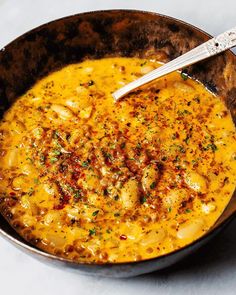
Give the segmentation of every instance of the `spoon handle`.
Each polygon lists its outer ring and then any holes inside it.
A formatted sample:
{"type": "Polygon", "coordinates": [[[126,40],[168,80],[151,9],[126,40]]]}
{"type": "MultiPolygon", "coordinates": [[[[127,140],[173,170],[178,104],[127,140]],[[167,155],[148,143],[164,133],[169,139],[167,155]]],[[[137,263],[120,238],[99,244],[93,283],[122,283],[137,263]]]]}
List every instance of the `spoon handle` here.
{"type": "Polygon", "coordinates": [[[117,100],[125,95],[130,92],[141,86],[165,75],[172,72],[193,64],[200,61],[212,56],[216,55],[226,50],[236,46],[236,27],[223,33],[214,38],[213,38],[202,44],[182,55],[173,60],[154,70],[134,81],[117,90],[113,94],[114,99],[117,100]]]}

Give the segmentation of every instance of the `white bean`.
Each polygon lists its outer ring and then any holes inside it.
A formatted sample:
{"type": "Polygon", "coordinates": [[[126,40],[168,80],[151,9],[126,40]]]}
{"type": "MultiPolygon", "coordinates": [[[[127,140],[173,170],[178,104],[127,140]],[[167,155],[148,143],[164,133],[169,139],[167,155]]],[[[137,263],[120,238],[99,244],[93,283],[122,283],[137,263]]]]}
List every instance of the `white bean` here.
{"type": "Polygon", "coordinates": [[[147,66],[142,66],[140,70],[140,71],[142,74],[146,74],[151,71],[154,70],[154,67],[150,65],[145,65],[147,66]]]}
{"type": "Polygon", "coordinates": [[[79,179],[78,181],[78,185],[82,185],[85,189],[93,190],[98,188],[100,184],[100,180],[98,174],[97,176],[96,172],[95,172],[88,170],[84,172],[85,176],[85,178],[83,180],[79,179]]]}
{"type": "Polygon", "coordinates": [[[57,234],[47,234],[46,237],[47,242],[49,242],[52,246],[60,248],[64,246],[66,242],[66,240],[62,237],[61,237],[57,234]]]}
{"type": "Polygon", "coordinates": [[[202,211],[206,214],[208,214],[215,211],[216,209],[216,205],[214,203],[210,202],[206,204],[202,204],[202,211]]]}
{"type": "Polygon", "coordinates": [[[190,171],[192,172],[188,172],[185,176],[185,181],[190,188],[197,192],[206,193],[207,189],[207,182],[205,177],[198,173],[194,171],[190,171]]]}
{"type": "Polygon", "coordinates": [[[28,163],[24,165],[21,167],[21,169],[22,173],[27,175],[31,175],[35,173],[36,171],[36,170],[32,164],[28,164],[28,163]]]}
{"type": "Polygon", "coordinates": [[[57,189],[55,184],[49,184],[45,183],[41,186],[43,186],[43,190],[48,194],[51,195],[55,195],[57,193],[57,189]]]}
{"type": "Polygon", "coordinates": [[[22,124],[24,123],[18,120],[13,120],[11,124],[11,132],[14,134],[22,134],[26,129],[24,124],[22,124]]]}
{"type": "Polygon", "coordinates": [[[50,225],[52,223],[56,223],[60,222],[60,219],[61,217],[59,213],[54,211],[50,211],[52,212],[48,212],[44,217],[44,222],[46,225],[50,225]]]}
{"type": "Polygon", "coordinates": [[[86,88],[82,86],[78,86],[76,89],[76,92],[79,94],[85,94],[89,92],[87,88],[86,90],[86,88]]]}
{"type": "Polygon", "coordinates": [[[178,88],[176,89],[183,91],[181,92],[190,93],[194,91],[194,88],[191,86],[185,83],[176,81],[177,82],[173,82],[175,83],[173,84],[175,88],[178,88]]]}
{"type": "Polygon", "coordinates": [[[67,214],[67,216],[71,219],[77,219],[78,217],[78,209],[76,208],[66,208],[67,214]]]}
{"type": "Polygon", "coordinates": [[[35,223],[35,218],[29,215],[24,215],[23,218],[23,222],[24,226],[28,227],[34,225],[35,223]]]}
{"type": "Polygon", "coordinates": [[[137,181],[133,179],[129,179],[124,185],[121,190],[120,199],[120,200],[122,203],[123,207],[128,209],[134,207],[135,205],[138,201],[139,193],[138,189],[138,185],[137,181]]]}
{"type": "Polygon", "coordinates": [[[202,230],[204,226],[204,220],[202,219],[196,219],[190,222],[187,222],[181,225],[180,225],[179,229],[177,233],[177,237],[180,239],[191,239],[195,238],[196,235],[199,235],[202,230]]]}
{"type": "Polygon", "coordinates": [[[165,239],[166,235],[166,231],[165,230],[160,228],[161,229],[155,230],[151,230],[147,233],[143,235],[140,241],[140,244],[143,246],[147,246],[153,244],[157,244],[161,242],[165,239]]]}
{"type": "Polygon", "coordinates": [[[90,73],[93,72],[94,68],[92,67],[87,67],[82,70],[86,73],[90,73]]]}
{"type": "Polygon", "coordinates": [[[156,186],[156,184],[159,178],[159,173],[158,168],[153,165],[148,165],[148,166],[144,168],[143,172],[142,183],[143,189],[146,191],[150,191],[150,190],[153,184],[154,185],[156,186]]]}
{"type": "Polygon", "coordinates": [[[90,118],[90,117],[92,113],[92,106],[89,106],[85,108],[80,111],[79,117],[83,119],[87,119],[90,118]]]}
{"type": "Polygon", "coordinates": [[[4,158],[4,161],[7,166],[10,167],[17,165],[18,160],[17,153],[18,155],[18,151],[17,148],[12,148],[14,149],[9,150],[4,158]]]}
{"type": "Polygon", "coordinates": [[[57,113],[60,118],[64,120],[66,120],[70,119],[74,117],[73,112],[68,108],[62,105],[58,104],[52,104],[51,107],[52,110],[57,113]]]}
{"type": "Polygon", "coordinates": [[[25,175],[22,175],[18,176],[14,178],[13,178],[11,186],[13,190],[21,190],[25,188],[27,188],[27,184],[28,182],[25,175]]]}
{"type": "Polygon", "coordinates": [[[80,101],[79,103],[78,98],[74,98],[72,97],[68,99],[65,101],[65,104],[70,108],[76,113],[77,113],[80,107],[80,101]]]}
{"type": "Polygon", "coordinates": [[[43,128],[39,127],[37,127],[32,130],[33,136],[37,139],[41,139],[42,136],[44,131],[43,128]]]}
{"type": "Polygon", "coordinates": [[[21,198],[20,202],[22,207],[26,208],[30,208],[30,203],[28,195],[23,195],[21,198]]]}
{"type": "Polygon", "coordinates": [[[163,202],[167,208],[176,206],[181,202],[187,198],[188,194],[185,189],[171,189],[163,199],[163,202]]]}

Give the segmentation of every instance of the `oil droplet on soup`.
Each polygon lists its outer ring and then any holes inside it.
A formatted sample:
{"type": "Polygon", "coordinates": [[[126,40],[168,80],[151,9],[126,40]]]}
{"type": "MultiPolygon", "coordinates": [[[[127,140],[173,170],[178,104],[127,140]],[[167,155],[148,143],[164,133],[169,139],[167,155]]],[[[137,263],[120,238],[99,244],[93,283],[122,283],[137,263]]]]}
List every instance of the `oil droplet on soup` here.
{"type": "Polygon", "coordinates": [[[202,236],[216,221],[230,200],[235,186],[236,162],[235,130],[231,117],[222,100],[205,89],[203,85],[176,72],[156,81],[140,90],[135,91],[116,103],[110,94],[120,87],[159,66],[159,62],[134,58],[110,58],[98,60],[88,60],[78,64],[70,65],[49,75],[41,80],[15,102],[5,114],[0,124],[0,210],[16,230],[27,240],[45,251],[80,262],[111,262],[134,261],[160,256],[182,247],[202,236]]]}

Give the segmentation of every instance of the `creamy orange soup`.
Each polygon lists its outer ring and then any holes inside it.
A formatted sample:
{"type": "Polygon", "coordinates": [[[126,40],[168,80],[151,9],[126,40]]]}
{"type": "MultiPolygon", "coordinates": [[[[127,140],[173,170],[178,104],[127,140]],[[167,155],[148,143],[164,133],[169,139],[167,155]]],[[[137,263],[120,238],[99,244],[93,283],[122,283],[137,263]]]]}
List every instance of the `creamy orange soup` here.
{"type": "Polygon", "coordinates": [[[135,261],[159,256],[180,248],[202,236],[216,221],[230,200],[235,186],[236,162],[236,152],[235,129],[230,115],[221,99],[205,89],[203,85],[178,72],[169,75],[129,95],[116,103],[110,94],[120,87],[160,65],[156,61],[133,58],[109,58],[98,60],[90,60],[68,66],[51,74],[40,81],[14,103],[6,113],[0,124],[0,210],[10,223],[27,241],[48,252],[80,262],[114,262],[135,261]]]}

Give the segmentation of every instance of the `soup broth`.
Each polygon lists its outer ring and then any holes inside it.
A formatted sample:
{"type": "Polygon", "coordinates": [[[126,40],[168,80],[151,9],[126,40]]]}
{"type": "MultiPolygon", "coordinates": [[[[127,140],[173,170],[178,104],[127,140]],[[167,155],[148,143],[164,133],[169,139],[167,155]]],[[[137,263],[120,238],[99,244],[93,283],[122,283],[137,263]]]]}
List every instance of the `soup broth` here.
{"type": "Polygon", "coordinates": [[[236,160],[235,128],[230,115],[221,99],[207,90],[202,84],[179,72],[175,72],[156,81],[134,92],[117,102],[112,97],[112,92],[142,75],[161,65],[157,61],[134,58],[109,58],[98,60],[88,60],[78,64],[73,64],[49,75],[40,81],[16,101],[6,113],[0,123],[0,211],[23,238],[47,252],[71,259],[77,262],[116,262],[135,261],[156,257],[176,250],[190,243],[203,235],[216,221],[228,203],[235,188],[236,160]]]}

